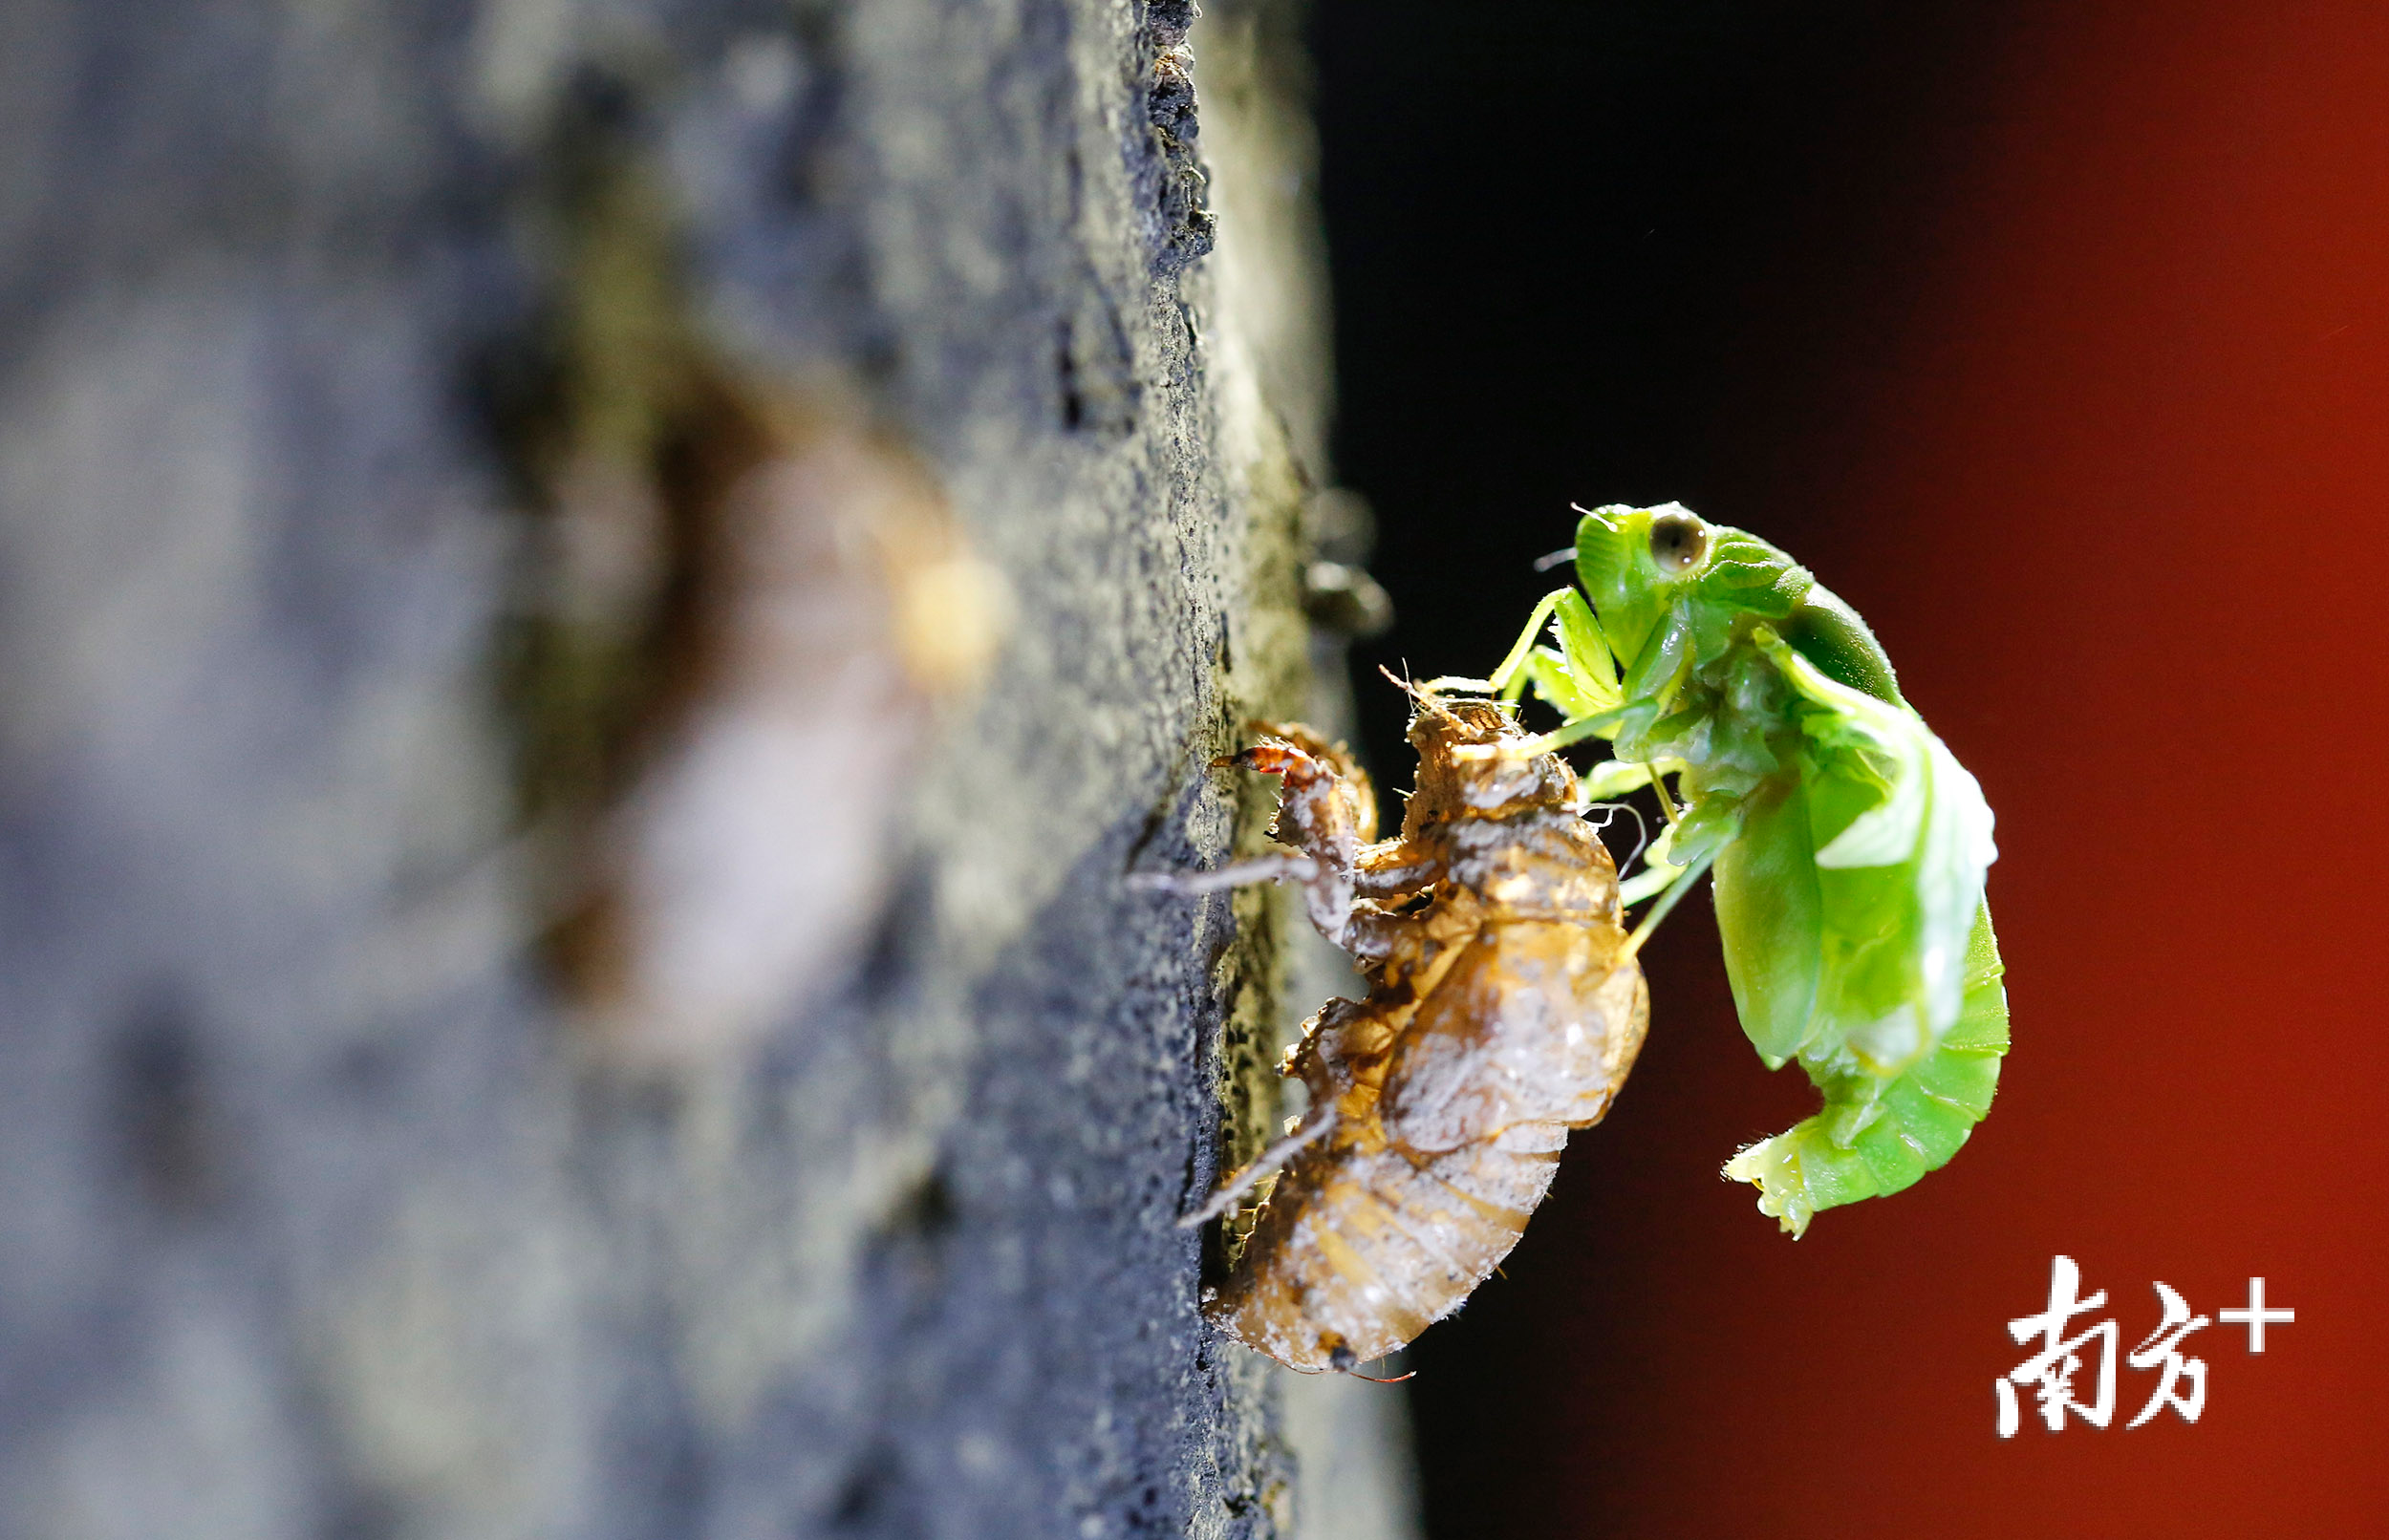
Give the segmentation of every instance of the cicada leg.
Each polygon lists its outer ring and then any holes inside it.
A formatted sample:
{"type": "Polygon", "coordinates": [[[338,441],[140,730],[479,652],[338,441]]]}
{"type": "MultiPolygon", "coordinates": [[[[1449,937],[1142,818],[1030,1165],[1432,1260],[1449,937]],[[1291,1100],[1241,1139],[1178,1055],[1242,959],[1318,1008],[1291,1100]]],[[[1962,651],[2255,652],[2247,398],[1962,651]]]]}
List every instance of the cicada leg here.
{"type": "Polygon", "coordinates": [[[1227,1212],[1263,1180],[1277,1172],[1302,1150],[1331,1133],[1339,1121],[1337,1103],[1333,1100],[1317,1102],[1296,1125],[1220,1187],[1201,1207],[1177,1220],[1178,1229],[1195,1229],[1227,1212]]]}
{"type": "Polygon", "coordinates": [[[1284,853],[1249,858],[1204,870],[1130,873],[1126,882],[1132,888],[1194,896],[1235,888],[1282,880],[1310,881],[1318,875],[1318,864],[1307,856],[1284,853]]]}
{"type": "Polygon", "coordinates": [[[1514,701],[1526,686],[1526,661],[1537,646],[1541,631],[1561,600],[1575,591],[1565,588],[1551,591],[1539,601],[1510,652],[1491,676],[1485,680],[1448,676],[1428,681],[1423,688],[1431,692],[1444,691],[1480,693],[1514,701]]]}
{"type": "Polygon", "coordinates": [[[1356,868],[1364,843],[1373,836],[1376,819],[1375,797],[1368,780],[1345,751],[1300,725],[1254,724],[1267,736],[1240,753],[1213,761],[1216,767],[1237,767],[1284,778],[1279,809],[1270,830],[1288,848],[1231,863],[1208,871],[1136,873],[1127,879],[1130,887],[1190,895],[1285,879],[1302,886],[1308,916],[1324,936],[1342,945],[1354,915],[1356,868]]]}
{"type": "Polygon", "coordinates": [[[1333,998],[1304,1025],[1302,1037],[1287,1049],[1280,1074],[1302,1081],[1309,1095],[1309,1110],[1252,1162],[1236,1173],[1198,1209],[1179,1221],[1180,1228],[1194,1228],[1228,1211],[1239,1199],[1302,1151],[1333,1132],[1341,1120],[1344,1098],[1355,1089],[1367,1066],[1383,1060],[1391,1041],[1383,1012],[1348,999],[1333,998]]]}

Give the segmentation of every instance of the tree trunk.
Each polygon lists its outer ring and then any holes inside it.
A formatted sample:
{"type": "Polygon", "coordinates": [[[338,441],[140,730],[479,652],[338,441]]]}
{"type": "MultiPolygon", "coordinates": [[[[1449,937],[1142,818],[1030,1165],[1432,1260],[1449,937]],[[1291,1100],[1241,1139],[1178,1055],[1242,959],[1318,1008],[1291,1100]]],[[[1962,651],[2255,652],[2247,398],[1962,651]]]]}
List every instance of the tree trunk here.
{"type": "Polygon", "coordinates": [[[73,7],[33,0],[0,21],[0,1533],[36,1537],[1372,1534],[1408,1529],[1399,1402],[1374,1386],[1291,1378],[1207,1333],[1196,1309],[1207,1243],[1173,1221],[1275,1126],[1274,1047],[1333,979],[1273,894],[1178,899],[1123,883],[1259,841],[1270,793],[1209,768],[1251,717],[1336,712],[1341,653],[1304,620],[1329,400],[1308,140],[1289,0],[1221,0],[1185,46],[1187,0],[920,0],[73,7]]]}

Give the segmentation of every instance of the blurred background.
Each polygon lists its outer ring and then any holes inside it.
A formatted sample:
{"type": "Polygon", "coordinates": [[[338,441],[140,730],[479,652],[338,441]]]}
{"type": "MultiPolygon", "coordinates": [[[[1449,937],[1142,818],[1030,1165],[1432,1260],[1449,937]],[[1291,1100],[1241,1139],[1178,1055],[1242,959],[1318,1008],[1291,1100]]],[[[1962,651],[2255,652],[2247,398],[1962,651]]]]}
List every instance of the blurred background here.
{"type": "Polygon", "coordinates": [[[1407,1540],[1409,1416],[1431,1537],[2389,1533],[2378,1117],[2388,676],[2375,596],[2389,532],[2389,19],[2376,0],[245,0],[211,6],[0,5],[0,1535],[10,1540],[969,1540],[1172,1534],[1407,1540]],[[1259,845],[1273,790],[1211,770],[1251,718],[1357,722],[1382,778],[1408,783],[1394,670],[1481,673],[1513,638],[1580,503],[1672,500],[1780,543],[1862,610],[2000,818],[1991,897],[2008,961],[2015,1043],[1992,1115],[1947,1170],[1785,1239],[1717,1166],[1812,1104],[1797,1075],[1766,1075],[1735,1026],[1706,903],[1684,905],[1650,952],[1652,1037],[1615,1115],[1580,1138],[1507,1273],[1417,1345],[1408,1388],[1285,1375],[1205,1326],[1198,1293],[1225,1258],[1176,1220],[1277,1129],[1275,1043],[1328,993],[1286,893],[1189,898],[1123,885],[1259,845]],[[2115,1426],[1995,1438],[1993,1390],[2064,1252],[2134,1344],[2168,1283],[2211,1318],[2262,1278],[2293,1325],[2200,1330],[2205,1412],[2127,1430],[2154,1377],[2123,1372],[2115,1426]],[[1370,503],[1395,629],[1342,650],[1376,614],[1339,486],[1370,503]]]}
{"type": "Polygon", "coordinates": [[[1374,762],[1406,780],[1398,699],[1373,669],[1484,673],[1549,582],[1529,564],[1571,537],[1570,503],[1677,501],[1783,545],[1873,622],[1916,705],[1981,781],[2000,821],[1990,895],[2008,964],[2014,1043],[1994,1111],[1955,1162],[1904,1195],[1826,1213],[1796,1246],[1716,1166],[1811,1104],[1796,1072],[1768,1077],[1735,1028],[1706,904],[1683,908],[1652,952],[1653,1031],[1618,1110],[1573,1144],[1548,1204],[1499,1278],[1415,1348],[1412,1394],[1431,1535],[2379,1534],[2389,1523],[2377,1110],[2389,1063],[2378,988],[2388,679],[2375,597],[2389,524],[2389,14],[2365,4],[1846,3],[1321,0],[1314,29],[1335,302],[1339,471],[1373,503],[1396,629],[1360,651],[1362,717],[1374,762]],[[2055,1253],[2075,1255],[2132,1345],[2156,1325],[2158,1279],[2206,1314],[2243,1304],[2251,1274],[2298,1315],[2251,1356],[2242,1327],[2214,1325],[2185,1344],[2209,1367],[2205,1415],[2124,1431],[2157,1377],[2124,1370],[2114,1426],[1994,1438],[1992,1381],[2022,1358],[2003,1325],[2044,1305],[2055,1253]]]}
{"type": "Polygon", "coordinates": [[[1130,892],[1130,871],[1208,866],[1266,825],[1268,790],[1211,770],[1248,718],[1312,716],[1302,505],[1324,466],[1325,319],[1292,0],[1216,0],[1194,90],[1191,0],[236,0],[213,4],[0,4],[0,1534],[11,1540],[761,1540],[1402,1533],[1407,1474],[1379,1386],[1281,1375],[1204,1324],[1205,1238],[1175,1222],[1273,1129],[1284,921],[1269,896],[1130,892]]]}

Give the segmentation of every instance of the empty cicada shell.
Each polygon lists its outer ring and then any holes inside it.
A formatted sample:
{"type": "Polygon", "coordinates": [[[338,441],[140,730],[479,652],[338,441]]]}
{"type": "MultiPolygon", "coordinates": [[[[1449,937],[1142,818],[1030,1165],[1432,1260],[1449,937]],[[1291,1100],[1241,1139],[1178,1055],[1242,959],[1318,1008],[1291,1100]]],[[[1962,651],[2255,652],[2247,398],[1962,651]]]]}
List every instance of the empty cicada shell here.
{"type": "Polygon", "coordinates": [[[1302,882],[1314,924],[1353,957],[1371,986],[1364,1002],[1334,998],[1311,1020],[1282,1068],[1308,1087],[1312,1107],[1291,1133],[1219,1191],[1203,1214],[1221,1212],[1273,1169],[1282,1169],[1229,1277],[1204,1303],[1209,1317],[1235,1338],[1298,1370],[1346,1369],[1397,1349],[1458,1307],[1512,1249],[1548,1187],[1569,1129],[1599,1122],[1625,1080],[1646,1031],[1647,992],[1624,927],[1614,863],[1581,810],[1577,778],[1556,755],[1520,752],[1527,739],[1496,705],[1421,694],[1409,734],[1421,762],[1399,839],[1373,844],[1374,800],[1363,773],[1341,752],[1300,727],[1277,728],[1232,762],[1285,778],[1275,833],[1291,851],[1183,881],[1182,888],[1281,876],[1302,882]]]}

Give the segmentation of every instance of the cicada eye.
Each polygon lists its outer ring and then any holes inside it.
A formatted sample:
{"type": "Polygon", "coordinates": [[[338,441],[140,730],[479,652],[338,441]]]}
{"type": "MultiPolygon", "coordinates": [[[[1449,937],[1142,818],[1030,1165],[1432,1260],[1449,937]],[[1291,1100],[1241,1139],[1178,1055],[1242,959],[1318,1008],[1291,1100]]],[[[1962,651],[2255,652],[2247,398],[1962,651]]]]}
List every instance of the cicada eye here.
{"type": "Polygon", "coordinates": [[[1709,543],[1708,529],[1697,518],[1672,513],[1654,520],[1650,526],[1649,542],[1652,559],[1664,573],[1679,574],[1696,566],[1706,555],[1709,543]]]}

